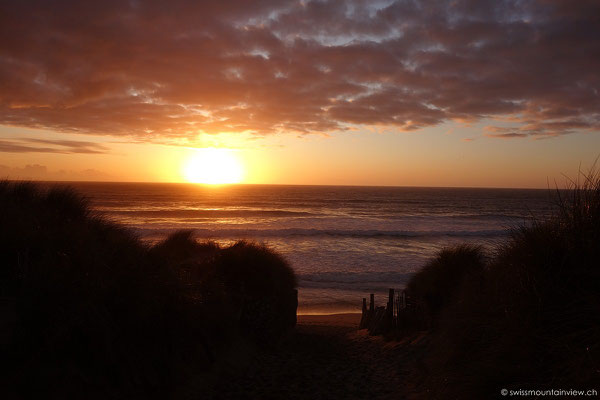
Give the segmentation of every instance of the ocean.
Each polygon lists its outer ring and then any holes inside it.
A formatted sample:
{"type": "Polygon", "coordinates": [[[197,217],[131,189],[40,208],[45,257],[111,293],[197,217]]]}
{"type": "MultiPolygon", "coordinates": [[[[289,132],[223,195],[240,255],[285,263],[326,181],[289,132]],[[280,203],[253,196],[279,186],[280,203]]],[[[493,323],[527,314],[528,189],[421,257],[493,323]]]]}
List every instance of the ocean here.
{"type": "Polygon", "coordinates": [[[510,229],[530,222],[532,217],[542,218],[550,213],[553,195],[547,190],[446,188],[247,185],[207,186],[188,184],[142,183],[104,183],[78,182],[69,184],[89,198],[93,207],[111,219],[132,229],[142,240],[153,243],[180,229],[194,229],[197,239],[210,239],[226,245],[240,239],[247,239],[266,244],[284,256],[295,270],[299,280],[299,313],[360,312],[363,297],[375,292],[376,302],[383,304],[386,300],[388,288],[402,289],[413,274],[443,247],[461,243],[481,244],[491,254],[496,246],[506,239],[510,229]]]}

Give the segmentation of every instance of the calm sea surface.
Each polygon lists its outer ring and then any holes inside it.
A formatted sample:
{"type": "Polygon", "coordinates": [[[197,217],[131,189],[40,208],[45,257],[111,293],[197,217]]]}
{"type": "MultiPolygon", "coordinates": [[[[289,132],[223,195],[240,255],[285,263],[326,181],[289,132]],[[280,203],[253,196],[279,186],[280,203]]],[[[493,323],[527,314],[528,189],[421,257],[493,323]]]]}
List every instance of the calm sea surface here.
{"type": "Polygon", "coordinates": [[[199,239],[212,239],[225,245],[237,239],[250,239],[268,244],[286,257],[299,277],[299,313],[359,311],[362,298],[373,292],[382,304],[389,288],[403,288],[410,276],[420,269],[443,246],[466,242],[481,244],[490,249],[507,237],[507,229],[526,223],[532,216],[544,216],[551,210],[551,194],[546,190],[359,187],[247,185],[209,187],[189,184],[69,183],[90,198],[96,209],[133,230],[144,240],[154,242],[179,229],[194,229],[199,239]]]}

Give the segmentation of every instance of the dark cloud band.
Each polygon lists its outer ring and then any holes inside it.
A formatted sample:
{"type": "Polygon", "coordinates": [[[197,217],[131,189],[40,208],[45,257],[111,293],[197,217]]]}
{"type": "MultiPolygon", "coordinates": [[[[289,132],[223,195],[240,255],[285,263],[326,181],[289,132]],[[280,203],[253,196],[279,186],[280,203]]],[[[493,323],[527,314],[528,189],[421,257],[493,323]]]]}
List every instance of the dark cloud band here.
{"type": "Polygon", "coordinates": [[[84,141],[64,140],[51,140],[32,138],[24,138],[20,139],[10,139],[0,140],[0,152],[21,153],[57,153],[68,154],[72,153],[89,154],[99,154],[106,153],[110,150],[107,147],[97,143],[84,141]]]}

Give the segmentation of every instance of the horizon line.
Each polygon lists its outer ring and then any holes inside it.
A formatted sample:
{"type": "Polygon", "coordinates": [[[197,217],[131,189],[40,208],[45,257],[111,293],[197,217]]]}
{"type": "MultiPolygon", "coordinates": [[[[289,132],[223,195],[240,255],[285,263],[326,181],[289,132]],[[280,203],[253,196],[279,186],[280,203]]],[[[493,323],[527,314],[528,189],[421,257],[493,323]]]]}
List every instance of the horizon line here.
{"type": "Polygon", "coordinates": [[[360,187],[369,188],[404,188],[427,189],[494,189],[517,190],[565,190],[568,188],[549,187],[515,187],[481,186],[426,186],[404,185],[383,185],[351,184],[306,184],[266,183],[238,183],[216,184],[211,184],[188,182],[160,181],[114,181],[92,180],[60,180],[62,181],[50,180],[22,179],[13,179],[6,177],[0,180],[28,182],[50,183],[54,183],[58,184],[63,183],[76,183],[121,184],[163,184],[186,185],[209,187],[240,186],[291,186],[314,187],[339,187],[356,188],[360,187]]]}

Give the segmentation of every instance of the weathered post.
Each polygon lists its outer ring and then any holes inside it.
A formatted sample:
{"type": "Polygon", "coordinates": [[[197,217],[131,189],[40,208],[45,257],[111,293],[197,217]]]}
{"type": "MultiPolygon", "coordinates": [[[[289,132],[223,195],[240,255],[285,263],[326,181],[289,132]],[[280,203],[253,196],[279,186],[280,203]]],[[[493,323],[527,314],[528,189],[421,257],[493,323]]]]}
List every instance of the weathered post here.
{"type": "Polygon", "coordinates": [[[393,298],[393,312],[392,314],[393,326],[395,329],[398,325],[398,321],[399,309],[398,305],[400,292],[395,290],[393,298]]]}
{"type": "Polygon", "coordinates": [[[374,294],[372,293],[370,294],[369,303],[369,309],[367,313],[366,312],[366,317],[364,323],[364,327],[369,329],[370,332],[371,328],[371,327],[375,317],[375,311],[374,294]]]}
{"type": "Polygon", "coordinates": [[[406,291],[403,290],[402,293],[402,308],[406,308],[406,291]]]}
{"type": "Polygon", "coordinates": [[[363,298],[362,301],[362,313],[361,320],[359,325],[359,329],[363,329],[366,327],[367,321],[368,317],[367,319],[368,314],[367,307],[366,298],[363,298]]]}
{"type": "Polygon", "coordinates": [[[393,326],[394,304],[394,289],[390,287],[389,291],[388,300],[386,310],[386,318],[385,325],[386,325],[384,329],[389,329],[393,326]]]}

